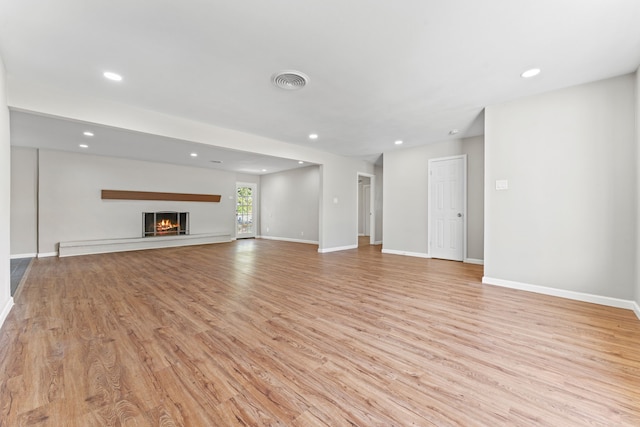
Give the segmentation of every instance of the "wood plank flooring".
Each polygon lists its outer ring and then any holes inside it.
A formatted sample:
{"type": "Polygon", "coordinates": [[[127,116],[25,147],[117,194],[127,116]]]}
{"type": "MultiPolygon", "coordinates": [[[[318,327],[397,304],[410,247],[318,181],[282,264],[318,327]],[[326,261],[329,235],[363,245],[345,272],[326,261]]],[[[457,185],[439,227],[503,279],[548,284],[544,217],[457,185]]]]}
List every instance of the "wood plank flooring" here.
{"type": "Polygon", "coordinates": [[[498,426],[502,425],[605,426],[640,426],[640,321],[629,311],[482,285],[482,266],[381,254],[379,246],[319,255],[316,246],[264,240],[245,240],[223,244],[66,258],[36,259],[16,296],[16,304],[0,332],[0,426],[498,426]]]}

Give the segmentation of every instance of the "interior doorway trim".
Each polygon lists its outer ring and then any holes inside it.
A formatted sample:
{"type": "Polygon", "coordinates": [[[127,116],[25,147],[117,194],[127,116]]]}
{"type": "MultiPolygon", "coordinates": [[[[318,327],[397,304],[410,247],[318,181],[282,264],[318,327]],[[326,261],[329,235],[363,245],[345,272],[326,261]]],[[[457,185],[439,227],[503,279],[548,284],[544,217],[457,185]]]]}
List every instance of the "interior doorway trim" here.
{"type": "Polygon", "coordinates": [[[427,228],[428,238],[427,243],[428,257],[433,257],[432,244],[433,232],[432,228],[433,210],[434,203],[432,191],[432,178],[433,164],[438,161],[455,160],[462,160],[463,164],[462,171],[462,182],[463,200],[462,213],[463,224],[462,259],[459,261],[463,261],[467,259],[467,177],[467,154],[430,159],[428,161],[428,183],[427,187],[428,193],[428,205],[427,210],[428,214],[427,223],[428,221],[427,228]]]}
{"type": "MultiPolygon", "coordinates": [[[[360,195],[358,185],[359,187],[359,181],[361,177],[366,177],[370,179],[370,185],[369,189],[370,197],[370,208],[369,206],[370,213],[369,218],[370,240],[370,245],[374,245],[376,241],[375,238],[376,227],[375,226],[376,222],[375,207],[375,175],[362,172],[358,172],[356,179],[356,193],[358,198],[357,202],[359,207],[360,203],[360,195]]],[[[360,220],[360,213],[359,209],[356,209],[356,228],[355,230],[356,242],[358,242],[359,233],[359,229],[358,225],[360,220]]]]}

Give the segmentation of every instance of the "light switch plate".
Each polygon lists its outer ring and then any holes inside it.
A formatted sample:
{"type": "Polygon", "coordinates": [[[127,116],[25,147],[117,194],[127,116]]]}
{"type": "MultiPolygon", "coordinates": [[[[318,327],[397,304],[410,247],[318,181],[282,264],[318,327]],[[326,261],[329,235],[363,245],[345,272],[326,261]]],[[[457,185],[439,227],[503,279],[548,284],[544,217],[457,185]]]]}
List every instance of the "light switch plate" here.
{"type": "Polygon", "coordinates": [[[508,190],[508,180],[496,180],[495,185],[496,190],[508,190]]]}

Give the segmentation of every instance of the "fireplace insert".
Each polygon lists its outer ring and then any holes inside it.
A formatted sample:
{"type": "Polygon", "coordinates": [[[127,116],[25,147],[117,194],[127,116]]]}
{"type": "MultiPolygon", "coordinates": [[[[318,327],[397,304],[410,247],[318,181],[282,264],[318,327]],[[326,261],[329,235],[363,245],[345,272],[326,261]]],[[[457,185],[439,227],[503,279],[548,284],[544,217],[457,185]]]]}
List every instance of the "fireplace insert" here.
{"type": "Polygon", "coordinates": [[[185,235],[189,234],[189,212],[143,212],[143,237],[170,235],[185,235]]]}

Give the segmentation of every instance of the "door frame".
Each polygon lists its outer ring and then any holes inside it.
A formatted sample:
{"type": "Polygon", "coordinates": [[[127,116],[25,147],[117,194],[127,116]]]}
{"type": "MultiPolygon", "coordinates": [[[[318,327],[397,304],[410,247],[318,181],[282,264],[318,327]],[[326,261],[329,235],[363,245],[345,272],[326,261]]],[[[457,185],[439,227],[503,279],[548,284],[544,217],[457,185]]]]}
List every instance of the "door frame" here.
{"type": "Polygon", "coordinates": [[[461,155],[451,156],[429,159],[428,162],[428,182],[427,189],[428,193],[427,222],[427,256],[431,258],[432,254],[431,248],[432,244],[432,216],[433,196],[431,188],[432,186],[432,179],[433,163],[440,161],[453,160],[461,159],[463,162],[462,174],[463,192],[463,240],[462,244],[463,250],[463,263],[467,258],[467,157],[466,153],[461,155]]]}
{"type": "MultiPolygon", "coordinates": [[[[360,177],[366,177],[370,178],[370,186],[369,190],[370,194],[370,213],[369,217],[370,237],[370,245],[374,245],[375,243],[375,175],[362,172],[357,172],[356,180],[355,180],[357,199],[357,206],[359,206],[360,200],[359,201],[360,196],[359,187],[359,182],[360,177]]],[[[356,241],[357,245],[359,235],[359,231],[358,226],[360,218],[359,217],[360,214],[359,209],[356,209],[356,223],[355,231],[356,241]]]]}
{"type": "Polygon", "coordinates": [[[363,216],[365,216],[363,223],[363,236],[370,236],[371,234],[371,222],[366,220],[367,215],[364,211],[366,207],[366,198],[368,193],[369,199],[369,204],[368,208],[369,214],[369,219],[372,211],[371,206],[371,195],[370,188],[371,186],[370,183],[362,186],[362,194],[363,198],[362,202],[363,210],[363,216]],[[369,234],[367,235],[366,232],[368,228],[369,234]]]}
{"type": "Polygon", "coordinates": [[[256,208],[257,204],[257,183],[245,182],[236,182],[235,188],[234,205],[234,234],[236,239],[249,238],[256,238],[258,235],[257,231],[258,217],[256,208]],[[252,197],[253,201],[252,208],[253,234],[249,235],[238,237],[237,206],[238,200],[238,195],[237,191],[239,187],[252,187],[252,197]]]}

